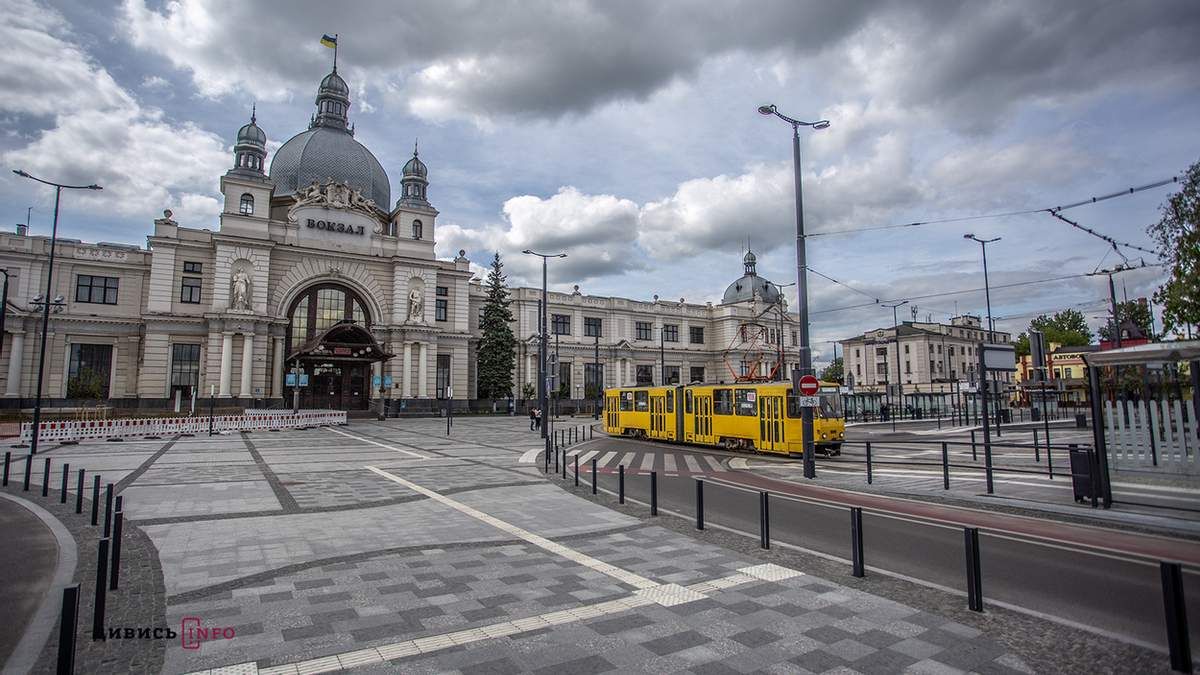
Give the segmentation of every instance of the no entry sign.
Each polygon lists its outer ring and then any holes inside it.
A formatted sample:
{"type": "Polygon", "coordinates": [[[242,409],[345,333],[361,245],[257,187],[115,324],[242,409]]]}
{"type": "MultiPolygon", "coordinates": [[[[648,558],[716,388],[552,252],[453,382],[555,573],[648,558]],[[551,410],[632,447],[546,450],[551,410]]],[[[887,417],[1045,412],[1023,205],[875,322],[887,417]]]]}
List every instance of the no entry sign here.
{"type": "Polygon", "coordinates": [[[819,381],[814,375],[805,375],[800,378],[799,383],[800,392],[806,396],[811,396],[816,394],[819,389],[819,381]]]}

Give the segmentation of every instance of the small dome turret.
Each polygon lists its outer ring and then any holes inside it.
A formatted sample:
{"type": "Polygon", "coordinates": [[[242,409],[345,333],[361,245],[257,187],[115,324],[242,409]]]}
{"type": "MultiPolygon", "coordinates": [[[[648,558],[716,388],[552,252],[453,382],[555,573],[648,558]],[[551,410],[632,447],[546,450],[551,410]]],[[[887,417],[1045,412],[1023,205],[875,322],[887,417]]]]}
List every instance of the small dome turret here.
{"type": "Polygon", "coordinates": [[[348,110],[350,106],[349,88],[346,82],[337,72],[336,68],[320,82],[316,101],[317,113],[310,127],[329,127],[348,131],[348,110]]]}
{"type": "Polygon", "coordinates": [[[429,206],[426,195],[426,191],[428,184],[428,170],[425,164],[419,157],[419,150],[416,142],[414,142],[414,150],[412,158],[404,166],[401,181],[401,197],[398,203],[422,206],[429,206]]]}
{"type": "Polygon", "coordinates": [[[781,295],[779,288],[771,282],[757,275],[756,270],[756,255],[748,250],[743,258],[744,268],[744,275],[729,286],[723,297],[722,304],[727,304],[751,301],[757,296],[762,302],[773,304],[780,301],[781,295]]]}
{"type": "Polygon", "coordinates": [[[238,130],[234,147],[235,161],[232,171],[261,177],[264,173],[263,167],[265,162],[267,135],[256,123],[256,106],[254,106],[249,124],[244,125],[238,130]]]}

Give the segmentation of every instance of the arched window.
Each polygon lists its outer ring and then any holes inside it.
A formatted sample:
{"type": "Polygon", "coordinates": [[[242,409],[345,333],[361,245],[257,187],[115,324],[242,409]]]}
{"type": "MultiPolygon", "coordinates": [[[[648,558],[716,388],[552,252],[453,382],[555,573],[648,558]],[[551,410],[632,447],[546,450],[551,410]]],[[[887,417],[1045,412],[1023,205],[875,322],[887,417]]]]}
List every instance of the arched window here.
{"type": "Polygon", "coordinates": [[[412,235],[414,240],[418,240],[422,239],[423,233],[423,226],[420,220],[414,220],[412,226],[412,235]]]}
{"type": "Polygon", "coordinates": [[[252,215],[254,211],[254,199],[252,195],[248,193],[245,193],[241,195],[239,207],[239,212],[243,215],[252,215]]]}
{"type": "Polygon", "coordinates": [[[365,306],[361,299],[355,292],[344,286],[332,284],[321,284],[305,290],[294,300],[289,311],[288,346],[292,350],[340,321],[349,320],[365,326],[370,326],[370,319],[365,306]]]}

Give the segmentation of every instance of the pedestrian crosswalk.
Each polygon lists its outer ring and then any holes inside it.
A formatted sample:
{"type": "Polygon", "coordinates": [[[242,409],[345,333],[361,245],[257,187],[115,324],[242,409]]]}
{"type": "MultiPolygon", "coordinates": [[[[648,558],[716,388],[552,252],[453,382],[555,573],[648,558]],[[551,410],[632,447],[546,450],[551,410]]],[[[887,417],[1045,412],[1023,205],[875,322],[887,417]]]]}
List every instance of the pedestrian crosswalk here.
{"type": "Polygon", "coordinates": [[[627,473],[647,473],[655,471],[670,475],[694,475],[726,471],[719,457],[702,454],[681,453],[666,451],[651,452],[647,451],[626,452],[582,449],[568,449],[566,453],[567,462],[573,464],[577,456],[581,471],[589,469],[591,461],[595,458],[598,471],[605,470],[616,471],[619,466],[624,466],[627,473]]]}

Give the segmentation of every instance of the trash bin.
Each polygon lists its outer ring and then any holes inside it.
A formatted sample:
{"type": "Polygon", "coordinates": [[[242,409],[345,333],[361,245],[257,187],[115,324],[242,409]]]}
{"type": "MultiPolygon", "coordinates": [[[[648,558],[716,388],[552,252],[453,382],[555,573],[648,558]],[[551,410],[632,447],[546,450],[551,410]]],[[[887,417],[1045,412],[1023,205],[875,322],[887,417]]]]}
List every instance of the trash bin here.
{"type": "Polygon", "coordinates": [[[1077,413],[1075,416],[1075,426],[1080,429],[1087,428],[1087,418],[1085,413],[1077,413]]]}
{"type": "Polygon", "coordinates": [[[1012,413],[1011,409],[1004,408],[999,410],[999,414],[998,415],[1000,423],[1012,423],[1012,413]]]}
{"type": "Polygon", "coordinates": [[[1092,466],[1090,452],[1085,449],[1079,449],[1077,445],[1069,444],[1069,456],[1072,478],[1072,485],[1075,502],[1081,502],[1091,499],[1093,490],[1092,479],[1092,466]]]}
{"type": "Polygon", "coordinates": [[[1032,422],[1036,422],[1040,421],[1041,416],[1041,412],[1040,408],[1035,407],[1031,408],[1030,415],[1032,422]]]}

